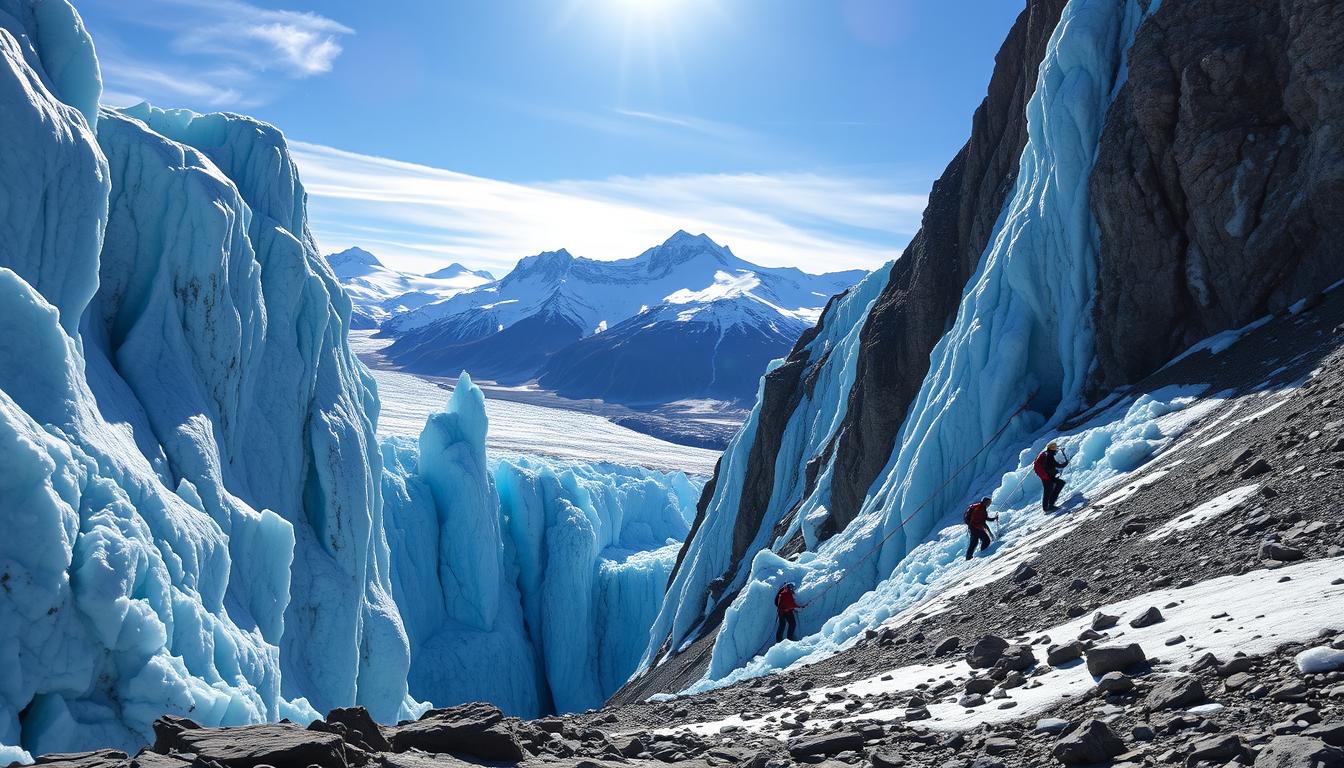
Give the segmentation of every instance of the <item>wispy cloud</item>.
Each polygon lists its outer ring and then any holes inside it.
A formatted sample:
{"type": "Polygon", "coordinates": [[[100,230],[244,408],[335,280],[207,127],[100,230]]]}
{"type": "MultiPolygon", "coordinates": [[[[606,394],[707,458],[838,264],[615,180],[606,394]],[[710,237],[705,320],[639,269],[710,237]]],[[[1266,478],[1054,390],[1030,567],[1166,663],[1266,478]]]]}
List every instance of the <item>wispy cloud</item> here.
{"type": "Polygon", "coordinates": [[[267,102],[282,90],[274,75],[293,81],[329,72],[342,51],[341,40],[355,30],[317,13],[266,9],[238,0],[148,0],[148,4],[159,8],[128,8],[128,21],[161,31],[165,38],[165,51],[173,56],[155,59],[145,52],[128,53],[106,36],[100,36],[100,56],[107,92],[104,101],[115,104],[145,99],[175,104],[185,101],[191,106],[243,109],[267,102]]]}
{"type": "Polygon", "coordinates": [[[579,255],[602,259],[630,258],[680,229],[706,233],[744,257],[764,265],[795,266],[811,272],[874,267],[894,257],[918,226],[925,195],[894,189],[881,180],[794,173],[618,177],[601,180],[519,184],[303,143],[291,142],[308,192],[312,226],[324,250],[362,245],[402,268],[427,272],[452,260],[500,272],[507,271],[522,256],[563,246],[579,255]]]}

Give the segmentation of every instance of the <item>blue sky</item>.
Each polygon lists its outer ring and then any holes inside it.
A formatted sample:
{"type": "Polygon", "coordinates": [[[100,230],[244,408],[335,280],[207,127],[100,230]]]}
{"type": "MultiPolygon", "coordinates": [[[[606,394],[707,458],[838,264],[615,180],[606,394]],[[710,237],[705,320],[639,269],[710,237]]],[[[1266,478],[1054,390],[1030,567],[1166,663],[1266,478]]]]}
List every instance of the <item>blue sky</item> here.
{"type": "Polygon", "coordinates": [[[999,44],[1023,3],[1007,0],[338,0],[323,2],[242,0],[75,0],[98,45],[108,104],[123,105],[146,98],[159,106],[246,112],[280,126],[293,143],[309,193],[313,228],[325,251],[362,244],[396,267],[426,271],[453,260],[502,272],[527,253],[562,247],[604,260],[632,256],[680,228],[706,233],[753,261],[814,271],[876,265],[895,256],[917,227],[929,185],[968,135],[972,112],[983,96],[999,44]]]}

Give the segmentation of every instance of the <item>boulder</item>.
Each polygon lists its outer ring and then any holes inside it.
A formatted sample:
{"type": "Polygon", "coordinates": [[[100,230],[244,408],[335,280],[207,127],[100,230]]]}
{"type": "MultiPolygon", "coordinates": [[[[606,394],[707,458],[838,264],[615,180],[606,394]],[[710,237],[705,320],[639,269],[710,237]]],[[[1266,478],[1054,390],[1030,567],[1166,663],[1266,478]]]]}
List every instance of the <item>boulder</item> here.
{"type": "Polygon", "coordinates": [[[1145,699],[1145,706],[1154,711],[1189,706],[1206,700],[1206,694],[1199,680],[1191,675],[1181,675],[1160,681],[1154,686],[1145,699]]]}
{"type": "Polygon", "coordinates": [[[1007,641],[995,635],[985,635],[967,652],[966,661],[972,669],[983,669],[993,667],[1009,646],[1007,641]]]}
{"type": "Polygon", "coordinates": [[[1275,737],[1268,745],[1259,752],[1254,762],[1254,768],[1344,768],[1344,750],[1329,745],[1319,739],[1309,737],[1288,735],[1275,737]]]}
{"type": "Polygon", "coordinates": [[[1306,554],[1300,549],[1272,541],[1265,541],[1260,548],[1260,559],[1287,562],[1301,560],[1306,554]]]}
{"type": "Polygon", "coordinates": [[[418,720],[398,726],[391,730],[388,740],[393,751],[398,753],[413,749],[432,753],[470,755],[487,760],[502,761],[519,761],[528,756],[497,707],[477,702],[450,708],[430,710],[418,720]]]}
{"type": "Polygon", "coordinates": [[[1061,738],[1053,748],[1053,756],[1064,765],[1088,765],[1107,762],[1126,751],[1125,746],[1106,723],[1097,719],[1091,719],[1081,724],[1078,728],[1061,738]]]}
{"type": "Polygon", "coordinates": [[[935,647],[934,652],[935,656],[941,656],[954,653],[960,649],[961,643],[961,638],[954,636],[950,636],[943,640],[935,647]]]}
{"type": "Polygon", "coordinates": [[[1191,765],[1201,761],[1213,762],[1221,764],[1234,759],[1241,755],[1244,749],[1240,737],[1235,734],[1221,734],[1198,740],[1190,745],[1187,757],[1187,763],[1191,765]]]}
{"type": "Polygon", "coordinates": [[[1095,677],[1100,677],[1108,672],[1125,672],[1145,662],[1148,658],[1139,644],[1129,644],[1124,646],[1110,646],[1094,648],[1088,651],[1086,655],[1086,662],[1089,673],[1095,677]]]}
{"type": "Polygon", "coordinates": [[[1093,630],[1098,631],[1103,631],[1111,628],[1117,625],[1119,621],[1119,617],[1098,612],[1094,615],[1090,625],[1093,630]]]}
{"type": "Polygon", "coordinates": [[[40,756],[35,759],[35,764],[55,768],[125,768],[129,763],[128,755],[122,751],[110,749],[76,753],[57,753],[40,756]]]}
{"type": "Polygon", "coordinates": [[[355,706],[330,710],[324,721],[328,724],[342,724],[346,731],[341,735],[352,745],[371,752],[390,752],[391,748],[380,727],[372,718],[364,707],[355,706]]]}
{"type": "Polygon", "coordinates": [[[820,735],[795,738],[789,740],[788,749],[791,755],[796,758],[819,755],[830,756],[843,752],[860,750],[864,745],[864,737],[858,731],[840,731],[820,735]]]}
{"type": "Polygon", "coordinates": [[[997,669],[1022,672],[1030,669],[1037,664],[1037,659],[1031,647],[1027,645],[1013,645],[1006,649],[993,666],[997,669]]]}
{"type": "MultiPolygon", "coordinates": [[[[171,747],[178,752],[196,754],[198,762],[213,762],[224,768],[253,768],[261,764],[283,768],[289,766],[319,766],[323,768],[347,768],[345,742],[340,735],[307,730],[292,724],[263,724],[224,729],[187,728],[177,731],[171,747]]],[[[159,751],[160,740],[156,738],[155,751],[159,751]]]]}
{"type": "Polygon", "coordinates": [[[1159,609],[1155,607],[1149,607],[1138,616],[1129,622],[1130,626],[1136,628],[1142,628],[1154,625],[1165,620],[1159,609]]]}
{"type": "Polygon", "coordinates": [[[1081,643],[1076,641],[1073,641],[1056,646],[1050,646],[1047,651],[1047,663],[1051,666],[1059,666],[1082,658],[1084,649],[1081,643]]]}

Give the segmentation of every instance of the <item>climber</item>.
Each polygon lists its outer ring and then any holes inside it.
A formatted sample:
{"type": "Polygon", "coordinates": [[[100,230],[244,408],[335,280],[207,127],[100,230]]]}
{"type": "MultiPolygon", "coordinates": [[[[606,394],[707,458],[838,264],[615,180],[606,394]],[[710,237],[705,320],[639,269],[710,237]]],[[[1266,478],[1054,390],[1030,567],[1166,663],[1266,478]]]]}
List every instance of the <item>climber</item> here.
{"type": "Polygon", "coordinates": [[[998,516],[989,516],[988,512],[991,501],[991,497],[984,497],[978,502],[969,505],[964,514],[964,521],[968,527],[968,532],[970,536],[970,543],[965,557],[968,561],[972,559],[978,545],[983,552],[991,545],[991,537],[988,528],[988,521],[997,520],[998,516]]]}
{"type": "Polygon", "coordinates": [[[1057,501],[1066,483],[1060,476],[1060,470],[1070,464],[1066,457],[1062,460],[1056,457],[1059,448],[1057,443],[1052,441],[1048,445],[1046,449],[1038,455],[1033,464],[1034,470],[1043,485],[1043,510],[1047,512],[1053,512],[1058,510],[1057,501]]]}
{"type": "Polygon", "coordinates": [[[788,639],[796,641],[796,632],[797,622],[795,614],[801,606],[796,602],[795,593],[795,585],[791,582],[786,584],[776,593],[775,600],[778,616],[776,643],[781,642],[787,634],[788,639]]]}

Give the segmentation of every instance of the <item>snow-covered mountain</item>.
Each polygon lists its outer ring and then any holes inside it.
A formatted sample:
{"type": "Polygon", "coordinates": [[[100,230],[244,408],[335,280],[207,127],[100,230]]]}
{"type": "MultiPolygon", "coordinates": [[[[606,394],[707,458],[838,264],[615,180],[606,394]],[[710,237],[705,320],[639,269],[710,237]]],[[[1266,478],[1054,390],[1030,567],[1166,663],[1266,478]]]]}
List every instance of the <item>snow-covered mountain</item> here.
{"type": "Polygon", "coordinates": [[[791,313],[783,312],[745,291],[706,297],[717,292],[712,289],[700,292],[685,291],[604,331],[586,337],[551,354],[537,377],[541,386],[573,399],[594,398],[637,406],[654,406],[682,400],[699,399],[725,402],[750,408],[761,376],[771,360],[786,354],[802,333],[812,326],[791,313]]]}
{"type": "Polygon", "coordinates": [[[384,324],[383,333],[397,338],[386,353],[400,365],[417,372],[452,375],[462,370],[503,383],[517,383],[543,375],[575,397],[606,397],[621,403],[644,405],[704,397],[727,400],[751,399],[765,362],[787,352],[800,332],[815,321],[828,299],[857,281],[865,273],[857,271],[810,275],[793,268],[764,268],[743,260],[705,236],[678,232],[664,243],[630,259],[608,262],[577,258],[562,249],[525,258],[503,279],[394,318],[384,324]],[[637,383],[651,379],[620,366],[636,359],[610,353],[619,340],[644,342],[692,356],[677,361],[689,373],[651,387],[637,383]],[[622,332],[611,341],[599,338],[619,327],[622,332]],[[611,383],[630,376],[628,384],[611,383]]]}
{"type": "Polygon", "coordinates": [[[472,270],[456,262],[425,276],[394,270],[382,264],[372,253],[355,246],[343,251],[328,255],[327,261],[352,302],[351,328],[358,330],[374,329],[389,318],[450,297],[459,293],[494,281],[494,276],[485,270],[472,270]]]}

